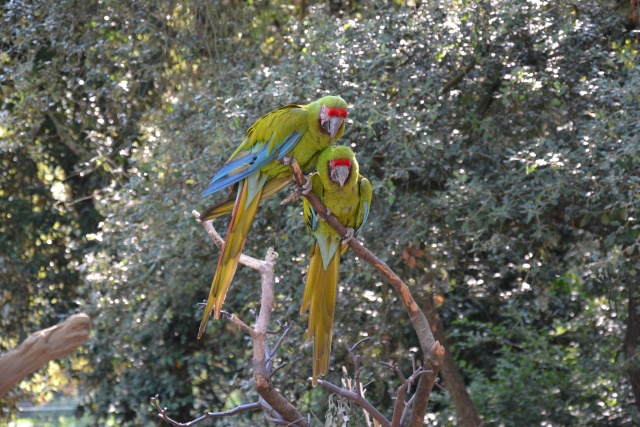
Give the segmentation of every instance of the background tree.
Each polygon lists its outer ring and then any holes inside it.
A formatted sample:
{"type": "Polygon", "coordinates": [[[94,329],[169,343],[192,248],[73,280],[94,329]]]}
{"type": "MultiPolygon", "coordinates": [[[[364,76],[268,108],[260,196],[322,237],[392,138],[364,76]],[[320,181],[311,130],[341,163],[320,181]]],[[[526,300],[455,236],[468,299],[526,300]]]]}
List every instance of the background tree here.
{"type": "MultiPolygon", "coordinates": [[[[99,418],[114,417],[119,425],[140,425],[156,418],[148,397],[158,393],[171,412],[187,420],[205,409],[221,409],[254,400],[245,374],[252,355],[244,336],[221,321],[210,327],[203,340],[194,339],[201,314],[194,305],[205,298],[218,254],[189,215],[202,188],[240,140],[244,129],[263,113],[287,102],[308,102],[326,93],[338,93],[350,103],[349,123],[342,141],[356,150],[362,174],[370,179],[375,193],[371,216],[361,235],[369,248],[400,273],[421,300],[437,296],[439,316],[454,357],[487,425],[634,425],[638,423],[638,329],[634,327],[638,304],[637,260],[639,92],[637,37],[625,27],[628,2],[512,1],[324,4],[309,2],[303,15],[285,2],[238,4],[227,1],[56,3],[7,1],[2,5],[0,94],[1,200],[2,349],[10,347],[33,330],[56,324],[59,317],[80,309],[93,313],[95,334],[84,355],[91,369],[80,375],[87,399],[84,408],[99,418]]],[[[312,350],[304,338],[305,319],[298,316],[308,246],[299,205],[281,206],[273,199],[260,208],[246,252],[260,256],[272,245],[279,253],[275,318],[296,320],[279,356],[290,364],[274,378],[301,410],[313,412],[320,420],[336,403],[304,381],[312,350]]],[[[360,259],[344,257],[334,332],[335,343],[371,338],[362,350],[367,397],[381,407],[390,407],[392,373],[374,366],[376,360],[396,360],[405,373],[410,369],[406,354],[419,348],[404,314],[391,302],[396,298],[360,259]]],[[[225,307],[249,319],[259,299],[256,273],[240,269],[225,307]]],[[[445,392],[433,394],[430,420],[456,425],[457,415],[445,392]]],[[[336,382],[350,355],[336,344],[328,378],[336,382]]],[[[249,414],[232,421],[255,425],[249,414]]]]}

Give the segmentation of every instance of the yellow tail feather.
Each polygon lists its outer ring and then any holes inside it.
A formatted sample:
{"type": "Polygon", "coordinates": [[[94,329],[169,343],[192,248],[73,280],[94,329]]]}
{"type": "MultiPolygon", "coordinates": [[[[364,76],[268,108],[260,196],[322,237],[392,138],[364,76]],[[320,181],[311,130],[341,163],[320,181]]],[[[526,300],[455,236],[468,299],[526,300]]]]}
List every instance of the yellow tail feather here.
{"type": "Polygon", "coordinates": [[[336,251],[326,270],[324,270],[320,251],[315,242],[310,252],[310,261],[301,310],[301,314],[310,308],[307,336],[314,339],[313,386],[317,385],[318,376],[326,374],[329,366],[332,337],[332,332],[335,309],[340,258],[340,250],[336,251]]]}
{"type": "Polygon", "coordinates": [[[257,210],[261,197],[263,189],[260,188],[253,199],[248,206],[246,206],[248,189],[248,184],[246,180],[241,183],[239,196],[236,203],[227,234],[223,251],[219,259],[215,275],[213,280],[202,321],[199,328],[198,339],[201,337],[206,327],[206,324],[212,310],[214,311],[214,319],[219,319],[221,308],[232,280],[235,274],[240,256],[257,210]]]}

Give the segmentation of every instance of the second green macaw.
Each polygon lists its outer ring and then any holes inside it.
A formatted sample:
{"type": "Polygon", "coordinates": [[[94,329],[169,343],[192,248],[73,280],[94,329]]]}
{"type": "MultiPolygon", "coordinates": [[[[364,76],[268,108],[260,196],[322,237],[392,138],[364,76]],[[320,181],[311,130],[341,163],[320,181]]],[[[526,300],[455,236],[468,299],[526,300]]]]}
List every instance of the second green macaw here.
{"type": "MultiPolygon", "coordinates": [[[[309,254],[309,266],[300,314],[309,309],[307,337],[314,340],[313,379],[313,386],[317,386],[318,376],[327,374],[329,365],[340,259],[349,247],[342,242],[340,236],[326,222],[321,220],[308,201],[304,198],[303,203],[304,216],[308,229],[315,239],[309,254]]],[[[369,181],[359,174],[359,168],[353,151],[347,146],[331,146],[322,151],[318,157],[317,172],[311,176],[312,190],[336,218],[355,235],[360,231],[369,214],[372,197],[372,190],[369,181]]]]}
{"type": "Polygon", "coordinates": [[[259,119],[246,131],[245,139],[211,181],[209,185],[202,193],[203,197],[233,185],[231,196],[208,209],[200,216],[200,220],[208,220],[231,212],[232,214],[222,253],[220,257],[197,337],[202,337],[209,316],[213,310],[215,319],[219,318],[222,304],[237,268],[239,259],[256,212],[260,200],[287,186],[291,181],[291,169],[280,161],[286,156],[295,158],[302,170],[307,172],[315,167],[319,153],[343,135],[347,113],[347,104],[342,98],[335,96],[326,96],[307,105],[290,104],[270,112],[259,119]]]}

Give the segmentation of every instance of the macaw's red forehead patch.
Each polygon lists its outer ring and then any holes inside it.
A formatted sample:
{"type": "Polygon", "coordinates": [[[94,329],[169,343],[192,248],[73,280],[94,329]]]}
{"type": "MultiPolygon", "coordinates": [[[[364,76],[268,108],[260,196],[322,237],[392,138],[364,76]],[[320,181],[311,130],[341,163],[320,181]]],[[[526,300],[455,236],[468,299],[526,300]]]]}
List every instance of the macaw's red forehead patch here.
{"type": "Polygon", "coordinates": [[[329,108],[327,112],[327,116],[332,117],[339,117],[346,118],[347,116],[347,110],[342,108],[329,108]]]}
{"type": "Polygon", "coordinates": [[[351,163],[350,159],[346,158],[341,158],[333,160],[331,162],[332,167],[335,168],[339,166],[345,166],[349,168],[351,167],[351,163]]]}

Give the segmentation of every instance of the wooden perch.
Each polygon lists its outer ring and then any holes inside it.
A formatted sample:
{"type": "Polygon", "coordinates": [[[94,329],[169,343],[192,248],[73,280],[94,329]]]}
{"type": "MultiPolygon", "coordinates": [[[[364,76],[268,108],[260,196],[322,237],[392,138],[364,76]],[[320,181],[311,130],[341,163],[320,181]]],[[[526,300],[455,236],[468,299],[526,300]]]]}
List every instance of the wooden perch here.
{"type": "Polygon", "coordinates": [[[28,375],[46,364],[52,360],[66,356],[73,352],[82,344],[88,340],[91,328],[91,322],[89,316],[83,313],[79,313],[71,316],[61,323],[50,328],[35,332],[31,335],[16,348],[0,356],[0,397],[4,396],[12,387],[28,375]]]}

